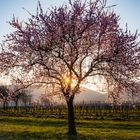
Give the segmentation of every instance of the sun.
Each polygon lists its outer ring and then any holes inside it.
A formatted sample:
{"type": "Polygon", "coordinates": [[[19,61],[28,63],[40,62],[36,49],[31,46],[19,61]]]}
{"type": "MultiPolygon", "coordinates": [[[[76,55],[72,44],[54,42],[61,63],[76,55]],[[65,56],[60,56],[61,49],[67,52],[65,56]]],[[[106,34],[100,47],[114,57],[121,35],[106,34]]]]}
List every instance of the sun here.
{"type": "Polygon", "coordinates": [[[65,83],[68,84],[70,83],[70,78],[66,77],[65,79],[65,83]]]}
{"type": "Polygon", "coordinates": [[[71,82],[71,78],[69,76],[63,75],[63,81],[65,85],[69,85],[71,82]]]}

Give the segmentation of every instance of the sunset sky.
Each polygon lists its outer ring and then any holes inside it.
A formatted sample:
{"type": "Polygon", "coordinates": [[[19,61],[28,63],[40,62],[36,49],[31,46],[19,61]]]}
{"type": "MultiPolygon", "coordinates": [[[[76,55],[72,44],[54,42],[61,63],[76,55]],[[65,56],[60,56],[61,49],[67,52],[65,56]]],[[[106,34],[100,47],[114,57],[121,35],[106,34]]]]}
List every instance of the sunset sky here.
{"type": "MultiPolygon", "coordinates": [[[[7,22],[11,20],[13,16],[14,13],[15,17],[19,17],[19,20],[22,21],[26,21],[29,16],[28,12],[24,10],[23,11],[23,7],[29,11],[31,13],[36,13],[36,9],[38,1],[39,0],[0,0],[0,43],[2,42],[3,36],[10,32],[14,31],[13,30],[7,22]]],[[[137,28],[140,32],[140,9],[139,4],[140,6],[140,0],[108,0],[108,2],[107,2],[109,6],[112,5],[116,5],[116,4],[118,5],[114,7],[115,12],[121,17],[120,24],[122,28],[124,28],[127,22],[128,24],[128,28],[134,33],[137,28]]],[[[44,10],[44,11],[52,6],[56,6],[61,5],[66,2],[68,2],[68,0],[40,0],[41,3],[44,10]]]]}

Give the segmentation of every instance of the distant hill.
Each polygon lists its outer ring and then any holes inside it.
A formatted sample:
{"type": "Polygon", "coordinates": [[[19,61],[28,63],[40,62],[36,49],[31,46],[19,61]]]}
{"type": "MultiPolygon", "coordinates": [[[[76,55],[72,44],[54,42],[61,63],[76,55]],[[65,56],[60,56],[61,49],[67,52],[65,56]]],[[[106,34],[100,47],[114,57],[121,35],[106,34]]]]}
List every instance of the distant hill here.
{"type": "Polygon", "coordinates": [[[73,101],[78,102],[86,102],[84,103],[93,102],[105,102],[107,99],[107,94],[103,94],[99,92],[92,90],[89,89],[84,87],[81,87],[81,92],[75,96],[75,100],[73,101]]]}
{"type": "MultiPolygon", "coordinates": [[[[75,103],[82,102],[86,102],[84,103],[91,102],[103,102],[107,100],[107,95],[105,94],[103,94],[99,92],[92,90],[89,89],[84,87],[81,87],[80,92],[81,93],[76,94],[74,101],[75,103]]],[[[31,93],[34,97],[35,98],[37,99],[40,95],[45,93],[45,87],[42,87],[34,86],[30,88],[31,93]]]]}
{"type": "MultiPolygon", "coordinates": [[[[80,93],[76,94],[74,101],[75,103],[79,103],[84,102],[84,103],[97,102],[104,102],[108,101],[108,99],[107,94],[102,93],[97,91],[92,90],[85,87],[81,87],[80,89],[80,93]]],[[[41,94],[45,94],[46,92],[46,87],[44,86],[39,86],[35,85],[28,88],[28,89],[31,94],[32,94],[34,99],[39,99],[39,98],[41,94]]],[[[132,98],[132,95],[127,93],[122,93],[121,95],[121,99],[122,101],[120,102],[140,102],[140,95],[132,98]]],[[[51,100],[54,104],[54,102],[59,103],[63,103],[65,102],[63,96],[60,98],[57,96],[54,97],[53,96],[51,100]]]]}

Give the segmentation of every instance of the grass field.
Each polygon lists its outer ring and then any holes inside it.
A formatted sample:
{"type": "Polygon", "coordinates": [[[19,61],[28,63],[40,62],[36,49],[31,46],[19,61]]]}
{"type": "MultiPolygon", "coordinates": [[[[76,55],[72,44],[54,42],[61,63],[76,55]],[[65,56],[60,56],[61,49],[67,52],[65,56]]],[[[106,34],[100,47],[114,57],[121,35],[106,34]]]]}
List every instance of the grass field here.
{"type": "Polygon", "coordinates": [[[43,118],[23,117],[0,117],[0,140],[72,140],[70,139],[77,140],[128,140],[140,140],[140,121],[121,121],[101,120],[79,120],[75,123],[77,123],[77,129],[78,133],[77,137],[69,137],[65,134],[67,131],[67,120],[63,119],[57,119],[43,118]]]}

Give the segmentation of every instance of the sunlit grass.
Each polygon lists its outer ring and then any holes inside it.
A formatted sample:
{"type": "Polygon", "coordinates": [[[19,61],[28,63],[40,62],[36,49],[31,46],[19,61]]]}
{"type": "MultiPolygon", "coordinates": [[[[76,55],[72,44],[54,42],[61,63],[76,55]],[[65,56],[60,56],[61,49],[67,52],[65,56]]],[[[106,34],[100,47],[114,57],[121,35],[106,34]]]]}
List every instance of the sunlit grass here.
{"type": "Polygon", "coordinates": [[[45,139],[52,140],[65,140],[69,139],[78,140],[99,140],[123,140],[127,139],[132,140],[139,140],[140,138],[140,122],[132,121],[119,121],[99,120],[78,120],[77,123],[77,129],[78,133],[77,137],[69,137],[66,135],[67,129],[67,120],[63,119],[57,119],[43,118],[23,117],[0,117],[0,140],[47,140],[45,139]]]}

